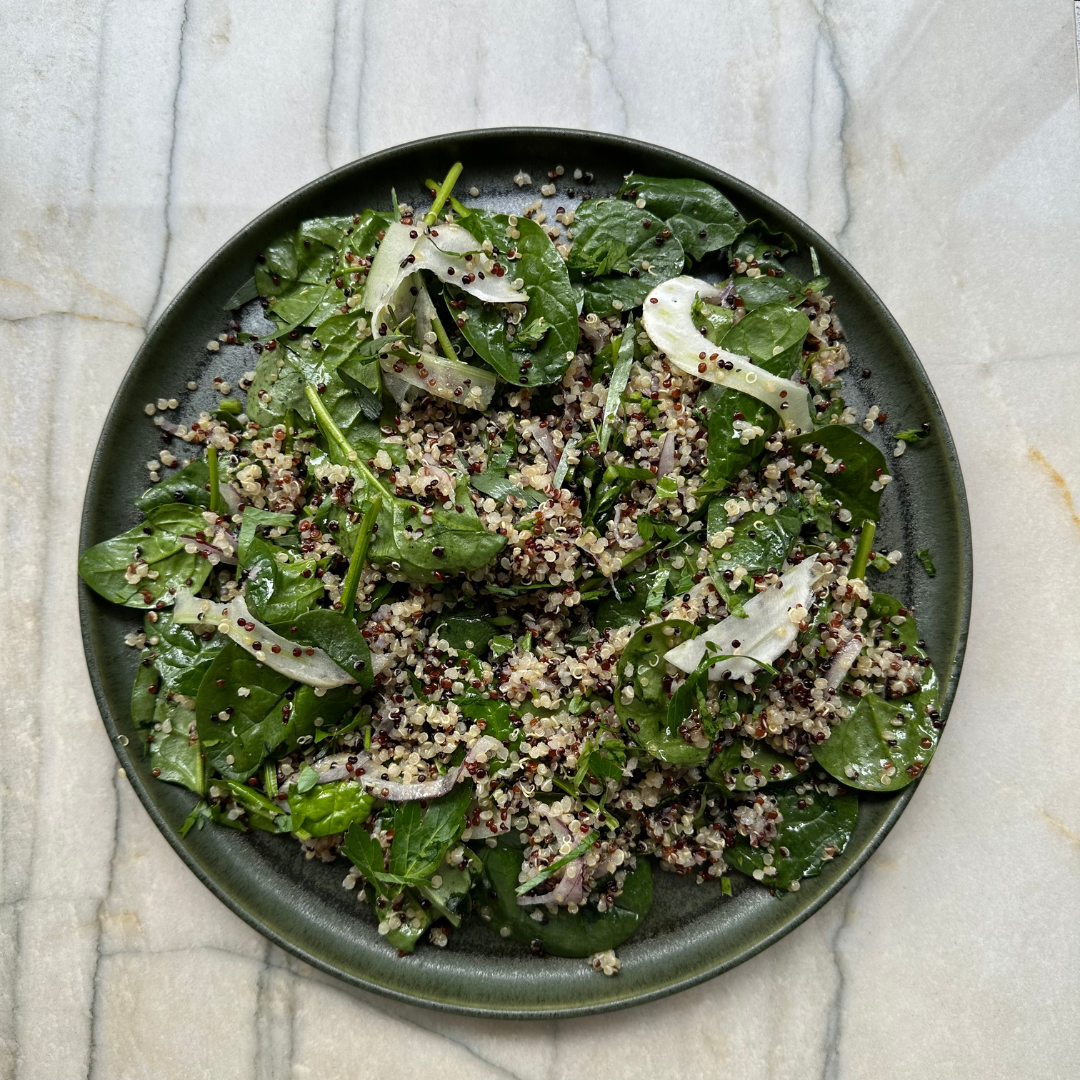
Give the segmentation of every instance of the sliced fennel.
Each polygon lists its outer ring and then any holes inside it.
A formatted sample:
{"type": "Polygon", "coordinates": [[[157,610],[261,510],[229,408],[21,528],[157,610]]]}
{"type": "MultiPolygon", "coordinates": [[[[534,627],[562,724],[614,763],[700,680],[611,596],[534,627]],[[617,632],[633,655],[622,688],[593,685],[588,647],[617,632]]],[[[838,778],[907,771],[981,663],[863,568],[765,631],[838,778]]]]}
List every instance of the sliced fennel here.
{"type": "Polygon", "coordinates": [[[642,319],[650,340],[678,368],[701,379],[743,392],[767,404],[777,412],[785,426],[805,433],[813,429],[809,392],[805,386],[774,375],[756,365],[748,358],[712,345],[702,337],[691,316],[696,296],[706,300],[718,297],[721,291],[705,281],[684,275],[664,282],[656,287],[645,300],[642,319]]]}
{"type": "Polygon", "coordinates": [[[409,226],[394,221],[388,226],[372,265],[363,294],[363,307],[372,314],[373,325],[377,328],[384,319],[403,281],[418,270],[431,270],[440,280],[454,285],[483,302],[500,303],[526,303],[529,296],[514,287],[508,272],[500,276],[492,272],[493,262],[483,252],[477,251],[477,240],[461,226],[445,225],[426,230],[424,226],[409,226]]]}
{"type": "Polygon", "coordinates": [[[735,657],[718,662],[708,671],[711,682],[726,678],[740,679],[755,672],[760,665],[755,661],[771,663],[790,647],[798,634],[801,618],[792,618],[793,611],[809,607],[815,584],[825,572],[814,556],[781,576],[780,587],[771,587],[747,601],[744,606],[746,617],[729,616],[697,637],[682,643],[666,653],[665,660],[688,674],[693,673],[704,659],[708,643],[715,645],[720,652],[735,657]]]}
{"type": "MultiPolygon", "coordinates": [[[[400,383],[416,387],[428,393],[480,411],[485,410],[491,402],[497,383],[497,376],[492,372],[430,353],[419,352],[411,349],[406,354],[406,350],[397,350],[379,359],[382,370],[388,376],[394,376],[400,383]]],[[[396,399],[395,386],[388,379],[387,383],[396,399]]]]}
{"type": "Polygon", "coordinates": [[[326,689],[356,683],[355,679],[335,663],[324,650],[303,647],[277,634],[264,624],[254,619],[242,597],[236,597],[226,604],[196,597],[186,590],[179,590],[176,595],[173,617],[175,623],[213,628],[227,636],[268,667],[295,680],[317,688],[326,689]]]}

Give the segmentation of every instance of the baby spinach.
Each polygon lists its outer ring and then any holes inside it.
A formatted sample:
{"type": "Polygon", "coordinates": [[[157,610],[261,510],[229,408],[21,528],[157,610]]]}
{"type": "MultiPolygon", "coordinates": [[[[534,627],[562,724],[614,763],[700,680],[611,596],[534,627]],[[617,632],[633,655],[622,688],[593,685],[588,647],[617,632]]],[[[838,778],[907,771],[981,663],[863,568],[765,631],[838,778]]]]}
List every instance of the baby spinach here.
{"type": "Polygon", "coordinates": [[[336,664],[356,680],[357,684],[364,690],[370,689],[374,683],[369,647],[362,633],[353,621],[336,611],[322,608],[315,608],[297,616],[288,623],[277,625],[273,629],[283,637],[300,645],[318,648],[326,652],[336,664]]]}
{"type": "Polygon", "coordinates": [[[492,699],[485,694],[470,693],[454,698],[464,718],[485,721],[485,733],[505,743],[515,741],[519,738],[520,732],[511,722],[509,718],[512,708],[509,702],[501,698],[492,699]]]}
{"type": "MultiPolygon", "coordinates": [[[[797,494],[792,493],[788,500],[771,515],[761,512],[745,514],[733,527],[733,536],[717,553],[717,565],[723,568],[743,567],[751,574],[761,574],[771,570],[779,573],[800,534],[804,521],[808,520],[807,509],[797,494]]],[[[709,507],[707,532],[710,537],[727,528],[727,515],[722,504],[715,500],[709,507]]]]}
{"type": "Polygon", "coordinates": [[[481,658],[486,651],[491,640],[498,632],[498,627],[485,616],[474,610],[453,611],[436,619],[433,628],[435,634],[439,639],[444,640],[459,653],[470,653],[481,658]]]}
{"type": "Polygon", "coordinates": [[[515,227],[519,234],[515,240],[508,239],[509,218],[505,214],[489,215],[480,211],[472,211],[459,222],[480,241],[487,240],[502,253],[514,248],[517,256],[514,260],[500,259],[508,276],[523,278],[523,290],[529,297],[526,316],[520,325],[534,324],[543,318],[546,331],[540,344],[533,349],[519,349],[516,340],[508,338],[503,305],[488,305],[466,296],[466,318],[461,329],[470,346],[506,381],[520,386],[535,386],[553,383],[561,379],[578,345],[577,301],[563,261],[545,230],[529,217],[518,217],[515,227]]]}
{"type": "MultiPolygon", "coordinates": [[[[850,711],[848,717],[833,728],[827,741],[813,746],[814,760],[844,784],[866,791],[896,791],[919,777],[931,760],[939,738],[939,730],[935,725],[940,683],[932,666],[922,667],[922,680],[918,690],[912,694],[886,699],[874,693],[854,694],[841,692],[841,700],[850,711]]],[[[891,624],[887,635],[904,648],[905,656],[925,659],[914,617],[908,614],[899,628],[891,624]]],[[[901,612],[900,602],[889,594],[877,592],[871,604],[871,613],[875,618],[890,620],[901,612]]]]}
{"type": "Polygon", "coordinates": [[[729,247],[745,228],[745,221],[729,200],[709,184],[699,180],[658,178],[633,173],[622,182],[618,195],[645,199],[647,213],[665,220],[689,256],[699,261],[708,254],[729,247]]]}
{"type": "Polygon", "coordinates": [[[487,468],[479,474],[469,474],[469,484],[477,490],[501,503],[510,495],[522,500],[532,507],[545,501],[545,496],[540,492],[530,487],[524,489],[510,481],[507,474],[517,447],[516,437],[511,432],[504,437],[499,452],[489,453],[487,468]]]}
{"type": "Polygon", "coordinates": [[[465,826],[465,815],[473,795],[472,784],[459,784],[445,796],[426,801],[426,807],[418,800],[397,804],[393,817],[393,839],[390,850],[387,874],[383,874],[381,880],[404,885],[418,885],[427,883],[439,868],[449,848],[460,836],[465,826]]]}
{"type": "Polygon", "coordinates": [[[809,455],[811,446],[821,446],[834,463],[841,463],[841,468],[830,472],[824,462],[819,459],[813,461],[808,475],[820,484],[822,497],[830,503],[837,502],[849,511],[854,521],[875,520],[879,517],[881,492],[872,490],[872,485],[886,470],[885,458],[879,449],[851,428],[839,425],[830,425],[790,439],[788,444],[803,455],[809,455]]]}
{"type": "Polygon", "coordinates": [[[720,751],[709,764],[706,772],[709,778],[720,784],[730,792],[754,791],[767,785],[784,782],[799,775],[794,759],[776,751],[765,742],[758,740],[747,740],[736,738],[731,744],[720,751]],[[748,757],[743,750],[749,751],[748,757]]]}
{"type": "Polygon", "coordinates": [[[189,554],[184,548],[189,541],[184,537],[207,528],[201,508],[184,503],[159,507],[151,511],[143,523],[118,536],[87,549],[80,558],[78,566],[80,576],[94,590],[111,602],[134,608],[149,608],[171,604],[176,590],[185,586],[196,592],[209,576],[211,566],[207,559],[198,553],[189,554]],[[140,563],[146,563],[154,577],[146,576],[132,583],[127,580],[128,569],[140,563]]]}
{"type": "Polygon", "coordinates": [[[846,847],[854,830],[858,813],[858,799],[852,794],[830,795],[820,790],[801,793],[795,790],[786,790],[776,795],[777,806],[782,816],[777,835],[768,848],[751,846],[748,839],[740,836],[733,847],[724,850],[724,859],[732,866],[750,876],[760,870],[762,883],[786,892],[796,880],[818,874],[824,862],[841,854],[846,847]],[[774,876],[767,873],[770,865],[777,871],[774,876]]]}
{"type": "Polygon", "coordinates": [[[757,308],[731,327],[722,339],[723,348],[731,352],[747,356],[773,374],[789,378],[798,366],[802,345],[809,330],[809,320],[805,314],[785,304],[774,303],[757,308]]]}
{"type": "Polygon", "coordinates": [[[263,430],[271,429],[278,424],[286,424],[290,410],[310,418],[310,411],[306,405],[303,390],[305,381],[298,369],[286,360],[287,351],[283,345],[271,350],[264,350],[255,366],[255,374],[248,391],[245,410],[250,420],[256,423],[263,430]]]}
{"type": "Polygon", "coordinates": [[[616,711],[636,742],[652,757],[671,764],[682,765],[698,764],[707,759],[710,749],[691,745],[668,726],[670,697],[662,684],[667,670],[663,655],[676,645],[694,636],[696,629],[693,624],[676,619],[644,626],[637,631],[624,648],[617,666],[618,689],[615,696],[616,711]],[[623,693],[625,687],[631,687],[633,695],[628,702],[623,693]]]}
{"type": "Polygon", "coordinates": [[[574,243],[566,264],[573,279],[583,285],[585,311],[604,317],[641,305],[650,291],[658,284],[682,273],[685,252],[678,238],[661,218],[620,199],[602,199],[583,202],[577,210],[574,225],[574,243]]]}
{"type": "Polygon", "coordinates": [[[438,869],[437,876],[441,879],[439,885],[435,885],[433,880],[427,884],[418,887],[419,893],[430,902],[433,907],[454,926],[460,926],[462,919],[470,910],[470,893],[472,877],[468,869],[452,867],[445,861],[438,869]]]}
{"type": "Polygon", "coordinates": [[[229,642],[217,656],[204,677],[197,696],[196,718],[199,737],[209,764],[226,779],[244,781],[253,775],[267,755],[281,746],[294,750],[300,737],[314,735],[318,727],[335,724],[357,700],[350,685],[334,688],[319,697],[312,687],[294,683],[287,677],[266,667],[235,643],[229,642]]]}
{"type": "Polygon", "coordinates": [[[459,572],[476,570],[488,564],[505,546],[507,537],[486,531],[477,514],[468,492],[468,478],[459,476],[453,505],[449,510],[438,508],[423,510],[417,504],[398,498],[385,499],[378,521],[378,531],[369,549],[370,559],[386,564],[412,581],[431,582],[459,572]],[[429,524],[422,521],[423,515],[431,516],[429,524]]]}
{"type": "Polygon", "coordinates": [[[249,506],[244,508],[242,522],[237,544],[237,557],[241,568],[248,564],[251,546],[257,538],[265,540],[259,533],[259,529],[276,528],[289,528],[294,524],[296,516],[292,514],[271,512],[249,506]]]}
{"type": "Polygon", "coordinates": [[[159,678],[161,689],[166,692],[179,693],[189,697],[195,697],[206,671],[226,643],[227,638],[214,632],[204,635],[197,634],[192,627],[173,622],[171,609],[156,612],[156,622],[145,619],[144,630],[148,638],[148,655],[152,656],[159,678]],[[149,644],[152,639],[157,639],[153,644],[149,644]]]}
{"type": "Polygon", "coordinates": [[[312,836],[326,836],[343,833],[353,825],[366,821],[374,805],[374,797],[363,790],[356,781],[342,780],[316,786],[306,793],[298,791],[299,784],[289,787],[288,803],[292,818],[293,831],[298,832],[302,830],[312,836]]]}
{"type": "Polygon", "coordinates": [[[484,893],[479,915],[496,931],[509,930],[510,936],[524,944],[538,945],[545,952],[556,956],[583,957],[617,947],[633,934],[651,908],[653,893],[651,869],[645,858],[639,857],[635,868],[628,873],[622,891],[608,910],[602,914],[593,903],[584,905],[574,915],[562,907],[553,916],[544,908],[519,907],[517,903],[516,891],[522,859],[521,850],[501,844],[495,848],[477,847],[476,852],[483,864],[481,883],[484,893]],[[532,913],[538,910],[542,915],[541,921],[534,920],[532,913]]]}
{"type": "Polygon", "coordinates": [[[135,500],[136,507],[147,514],[156,508],[182,502],[208,509],[210,505],[209,472],[205,458],[201,457],[194,460],[159,483],[154,485],[135,500]]]}
{"type": "Polygon", "coordinates": [[[204,790],[205,776],[200,745],[195,731],[196,721],[195,712],[163,692],[159,693],[154,715],[155,730],[150,734],[148,743],[151,766],[157,778],[169,782],[179,784],[200,795],[204,790]]]}
{"type": "Polygon", "coordinates": [[[294,620],[311,608],[323,592],[322,580],[314,574],[319,564],[313,559],[303,559],[296,561],[282,561],[277,557],[281,549],[256,538],[248,546],[245,567],[247,580],[246,599],[252,613],[262,621],[271,624],[294,620]]]}

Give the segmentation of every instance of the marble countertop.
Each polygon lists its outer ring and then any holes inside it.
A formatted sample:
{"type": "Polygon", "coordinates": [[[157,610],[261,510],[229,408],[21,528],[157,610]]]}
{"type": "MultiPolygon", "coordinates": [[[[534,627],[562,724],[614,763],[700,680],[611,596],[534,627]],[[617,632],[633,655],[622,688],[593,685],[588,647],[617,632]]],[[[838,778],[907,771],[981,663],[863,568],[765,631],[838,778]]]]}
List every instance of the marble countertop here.
{"type": "Polygon", "coordinates": [[[1080,708],[1080,592],[1071,574],[1080,550],[1080,336],[1080,115],[1071,0],[844,0],[575,3],[192,0],[26,0],[5,5],[0,55],[0,381],[7,404],[2,439],[3,773],[0,782],[0,1077],[408,1077],[437,1064],[440,1077],[604,1077],[1068,1077],[1080,1071],[1080,708]],[[152,321],[207,255],[265,206],[336,165],[403,140],[457,129],[517,123],[566,125],[636,135],[707,160],[763,189],[832,238],[886,301],[919,352],[951,421],[970,496],[977,573],[967,663],[946,739],[908,811],[866,868],[826,909],[763,954],[716,980],[646,1008],[578,1021],[505,1024],[438,1014],[351,990],[293,960],[232,915],[180,864],[118,773],[83,663],[73,582],[78,520],[91,453],[116,386],[152,321]]]}

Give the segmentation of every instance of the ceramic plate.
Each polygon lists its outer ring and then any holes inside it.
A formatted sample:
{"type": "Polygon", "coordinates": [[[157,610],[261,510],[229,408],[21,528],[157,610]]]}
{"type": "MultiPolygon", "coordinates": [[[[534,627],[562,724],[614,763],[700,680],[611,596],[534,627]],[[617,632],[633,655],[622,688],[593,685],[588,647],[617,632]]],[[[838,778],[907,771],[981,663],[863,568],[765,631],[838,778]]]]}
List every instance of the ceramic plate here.
{"type": "MultiPolygon", "coordinates": [[[[567,170],[551,203],[572,206],[573,169],[594,173],[590,195],[611,194],[628,172],[706,179],[725,193],[748,219],[761,216],[799,241],[804,279],[811,276],[805,250],[814,245],[837,300],[855,370],[872,369],[870,379],[848,378],[843,392],[860,416],[874,402],[908,427],[929,420],[934,433],[897,463],[878,536],[885,550],[931,548],[939,573],[931,580],[911,557],[890,573],[890,589],[918,610],[920,628],[943,683],[942,715],[946,717],[957,686],[967,633],[971,576],[969,524],[961,472],[945,418],[923,368],[897,323],[865,281],[831,246],[797,217],[750,186],[702,162],[648,144],[602,134],[548,129],[500,129],[457,134],[401,145],[338,169],[285,198],[228,241],[183,288],[149,334],[116,395],[97,448],[85,500],[80,550],[131,527],[137,515],[131,500],[146,487],[145,461],[161,450],[160,436],[141,412],[146,401],[178,396],[184,418],[211,406],[211,376],[224,372],[232,380],[255,365],[255,356],[240,348],[209,354],[205,344],[226,327],[225,302],[250,275],[256,252],[302,219],[388,206],[392,185],[402,200],[426,206],[425,178],[442,176],[456,159],[466,164],[460,189],[479,188],[479,205],[513,213],[535,198],[540,180],[559,163],[567,170]],[[511,179],[522,168],[537,181],[520,191],[511,179]],[[181,391],[190,379],[202,389],[181,391]]],[[[583,960],[540,957],[491,933],[478,919],[470,919],[443,950],[423,944],[412,957],[401,958],[378,936],[371,909],[341,887],[344,865],[305,860],[293,838],[212,828],[177,835],[195,799],[187,791],[152,780],[130,720],[129,701],[138,655],[122,641],[141,616],[103,601],[81,584],[80,607],[87,663],[106,728],[128,777],[151,817],[183,860],[224,903],[274,942],[313,965],[357,986],[412,1003],[491,1017],[566,1016],[623,1007],[672,993],[724,972],[778,940],[835,896],[881,842],[917,791],[915,782],[893,796],[861,798],[857,829],[846,851],[796,892],[775,898],[734,872],[735,896],[724,899],[718,887],[656,872],[654,907],[637,934],[619,950],[623,971],[613,979],[599,975],[583,960]]]]}

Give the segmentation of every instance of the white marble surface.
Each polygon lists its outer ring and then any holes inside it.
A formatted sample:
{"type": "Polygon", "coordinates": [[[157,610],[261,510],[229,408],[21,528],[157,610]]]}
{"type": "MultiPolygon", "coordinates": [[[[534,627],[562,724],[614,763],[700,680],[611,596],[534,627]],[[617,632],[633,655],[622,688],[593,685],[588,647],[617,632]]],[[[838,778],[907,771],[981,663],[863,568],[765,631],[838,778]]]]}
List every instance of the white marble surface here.
{"type": "Polygon", "coordinates": [[[1080,554],[1080,447],[1076,420],[1080,407],[1080,116],[1071,0],[827,0],[419,3],[305,0],[9,0],[0,11],[0,349],[3,548],[0,567],[3,684],[0,789],[0,1076],[5,1077],[521,1077],[1075,1077],[1080,1069],[1080,594],[1073,569],[1080,554]],[[78,519],[90,452],[115,389],[147,326],[205,257],[260,210],[304,182],[359,155],[420,135],[504,123],[563,124],[631,134],[704,158],[764,189],[834,239],[895,312],[927,366],[954,429],[971,500],[977,578],[967,665],[947,737],[913,804],[875,858],[834,903],[780,943],[728,975],[657,1005],[591,1020],[509,1025],[437,1014],[346,989],[271,947],[210,895],[170,852],[121,777],[96,709],[79,647],[74,582],[78,519]]]}

